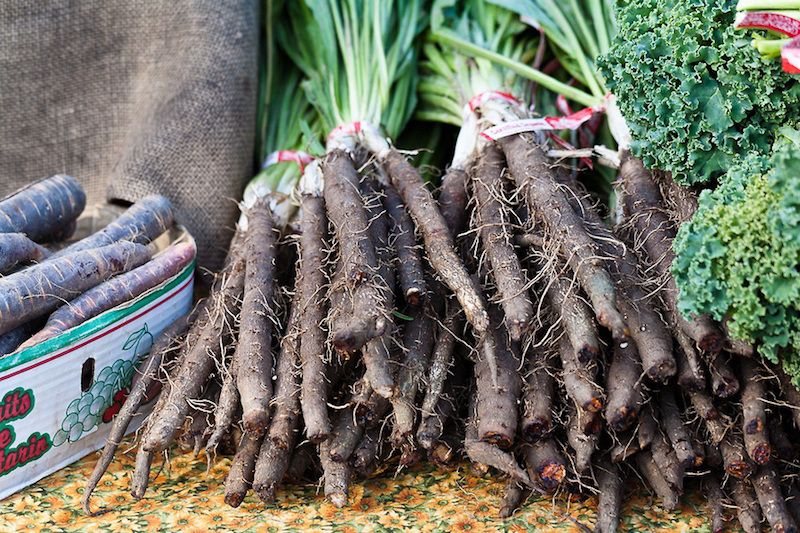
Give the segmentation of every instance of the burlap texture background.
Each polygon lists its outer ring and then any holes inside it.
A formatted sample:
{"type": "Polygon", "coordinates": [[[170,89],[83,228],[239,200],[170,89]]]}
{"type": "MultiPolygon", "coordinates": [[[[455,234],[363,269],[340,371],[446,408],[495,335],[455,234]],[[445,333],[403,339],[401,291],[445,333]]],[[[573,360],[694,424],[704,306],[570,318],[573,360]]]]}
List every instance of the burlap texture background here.
{"type": "Polygon", "coordinates": [[[147,194],[162,193],[175,202],[178,220],[187,226],[198,241],[200,265],[213,269],[219,267],[236,215],[236,204],[245,181],[251,175],[256,107],[259,16],[257,0],[5,0],[0,3],[0,197],[33,179],[57,173],[73,174],[85,185],[90,203],[107,200],[132,202],[147,194]]]}

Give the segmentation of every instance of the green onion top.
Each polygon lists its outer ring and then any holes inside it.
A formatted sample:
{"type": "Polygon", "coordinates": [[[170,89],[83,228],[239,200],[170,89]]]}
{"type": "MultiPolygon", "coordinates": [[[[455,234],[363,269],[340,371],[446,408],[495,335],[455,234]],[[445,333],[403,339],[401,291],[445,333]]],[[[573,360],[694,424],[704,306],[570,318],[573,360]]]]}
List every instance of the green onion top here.
{"type": "Polygon", "coordinates": [[[320,119],[320,127],[327,133],[339,125],[359,120],[363,120],[382,127],[390,138],[396,137],[406,124],[416,104],[416,53],[414,41],[424,25],[423,0],[295,0],[288,5],[289,17],[288,27],[278,27],[280,43],[305,76],[303,86],[320,119]]]}

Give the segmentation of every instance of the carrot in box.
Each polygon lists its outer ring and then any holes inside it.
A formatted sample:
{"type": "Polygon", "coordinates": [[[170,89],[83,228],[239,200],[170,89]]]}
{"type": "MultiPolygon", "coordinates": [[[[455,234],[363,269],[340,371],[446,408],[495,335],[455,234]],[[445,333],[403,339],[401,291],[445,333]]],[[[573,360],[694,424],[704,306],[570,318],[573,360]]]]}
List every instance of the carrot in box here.
{"type": "Polygon", "coordinates": [[[45,248],[37,244],[21,233],[0,233],[0,274],[5,274],[12,271],[20,263],[31,261],[41,261],[49,256],[50,252],[45,248]]]}
{"type": "Polygon", "coordinates": [[[24,233],[32,240],[38,242],[52,242],[67,238],[75,228],[74,223],[85,207],[86,197],[84,190],[75,178],[65,175],[57,175],[34,182],[0,200],[0,233],[24,233]]]}
{"type": "Polygon", "coordinates": [[[171,203],[167,198],[159,195],[150,195],[139,200],[131,206],[114,221],[101,230],[73,244],[53,255],[51,259],[79,251],[105,246],[120,241],[130,241],[142,244],[150,243],[172,226],[174,221],[171,203]]]}
{"type": "Polygon", "coordinates": [[[4,334],[33,319],[45,315],[61,305],[113,276],[135,268],[145,263],[150,259],[151,251],[147,246],[130,242],[120,242],[101,247],[66,254],[0,279],[0,334],[4,334]]]}
{"type": "Polygon", "coordinates": [[[194,243],[177,243],[158,255],[148,262],[128,272],[115,277],[87,291],[61,307],[51,314],[44,328],[23,344],[21,348],[31,346],[49,339],[96,316],[101,313],[134,298],[176,275],[194,259],[196,250],[194,243]]]}

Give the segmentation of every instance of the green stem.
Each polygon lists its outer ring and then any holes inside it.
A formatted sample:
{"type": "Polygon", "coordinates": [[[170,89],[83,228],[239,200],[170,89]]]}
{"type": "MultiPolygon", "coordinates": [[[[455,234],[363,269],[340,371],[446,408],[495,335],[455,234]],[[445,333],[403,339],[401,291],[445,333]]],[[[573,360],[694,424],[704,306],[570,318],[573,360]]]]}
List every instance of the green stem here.
{"type": "Polygon", "coordinates": [[[462,107],[450,98],[439,96],[432,94],[427,94],[424,98],[430,103],[445,112],[453,116],[457,117],[462,115],[462,107]]]}
{"type": "Polygon", "coordinates": [[[449,124],[458,127],[462,126],[463,121],[461,117],[456,118],[449,114],[443,112],[431,111],[417,111],[415,114],[416,118],[420,120],[425,121],[449,124]]]}
{"type": "MultiPolygon", "coordinates": [[[[270,104],[272,100],[272,94],[275,59],[275,41],[273,31],[273,17],[274,11],[273,0],[267,0],[263,7],[266,11],[265,16],[266,49],[265,54],[265,76],[262,95],[263,101],[259,103],[262,108],[262,122],[259,126],[260,140],[260,150],[259,159],[263,160],[266,155],[264,148],[267,131],[268,114],[272,111],[270,104]]],[[[257,163],[261,164],[262,160],[257,163]]]]}
{"type": "Polygon", "coordinates": [[[593,24],[599,41],[600,55],[604,54],[608,51],[610,44],[608,29],[606,25],[606,18],[603,9],[602,0],[590,0],[590,7],[593,24]]]}
{"type": "Polygon", "coordinates": [[[418,82],[417,89],[419,94],[431,93],[439,96],[452,97],[453,95],[453,87],[444,82],[439,78],[428,77],[422,79],[418,82]]]}
{"type": "Polygon", "coordinates": [[[567,38],[570,46],[565,50],[577,61],[586,81],[588,87],[593,94],[600,98],[604,96],[605,92],[596,79],[597,72],[589,63],[586,56],[570,23],[564,15],[562,11],[558,8],[553,0],[547,0],[548,11],[567,38]]]}
{"type": "Polygon", "coordinates": [[[752,44],[762,56],[773,59],[781,56],[781,49],[792,40],[790,39],[764,39],[756,38],[758,39],[753,39],[752,44]]]}
{"type": "Polygon", "coordinates": [[[577,0],[570,0],[570,5],[577,24],[578,29],[582,35],[589,53],[593,59],[596,59],[600,54],[599,48],[591,31],[590,31],[579,5],[578,4],[577,0]]]}
{"type": "Polygon", "coordinates": [[[563,95],[567,98],[585,106],[593,106],[602,104],[602,98],[594,96],[574,87],[568,85],[554,78],[528,66],[509,59],[501,55],[469,42],[459,37],[452,30],[442,29],[432,34],[432,38],[437,41],[453,47],[467,56],[472,55],[485,58],[511,70],[549,90],[563,95]]]}

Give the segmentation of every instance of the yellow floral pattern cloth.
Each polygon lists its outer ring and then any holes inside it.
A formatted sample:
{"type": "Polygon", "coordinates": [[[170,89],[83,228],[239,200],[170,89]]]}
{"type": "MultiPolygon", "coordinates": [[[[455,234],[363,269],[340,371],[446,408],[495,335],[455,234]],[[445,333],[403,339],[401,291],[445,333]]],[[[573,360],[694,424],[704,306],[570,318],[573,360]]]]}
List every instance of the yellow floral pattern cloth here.
{"type": "MultiPolygon", "coordinates": [[[[450,471],[423,465],[394,475],[389,471],[352,487],[349,508],[337,509],[326,501],[315,485],[284,487],[273,504],[264,505],[252,491],[239,508],[233,509],[224,504],[222,483],[230,465],[230,458],[221,458],[207,473],[205,458],[177,452],[152,482],[144,499],[137,501],[128,494],[129,479],[134,467],[130,446],[123,447],[93,495],[92,509],[105,511],[97,516],[87,517],[82,514],[79,502],[87,479],[98,457],[96,453],[46,478],[25,490],[0,502],[0,531],[76,532],[81,531],[178,531],[187,533],[209,531],[380,531],[384,532],[539,531],[580,531],[577,522],[592,528],[596,518],[596,498],[561,497],[557,498],[533,497],[515,516],[504,520],[496,517],[504,485],[490,476],[478,477],[466,464],[450,471]]],[[[710,531],[706,509],[698,494],[685,498],[681,508],[673,512],[664,511],[644,490],[641,495],[629,499],[624,507],[621,531],[710,531]]]]}

